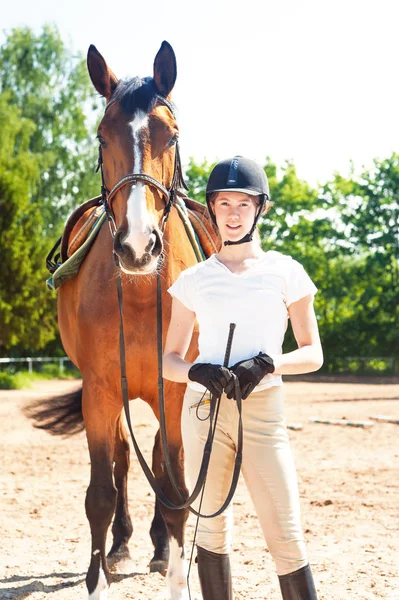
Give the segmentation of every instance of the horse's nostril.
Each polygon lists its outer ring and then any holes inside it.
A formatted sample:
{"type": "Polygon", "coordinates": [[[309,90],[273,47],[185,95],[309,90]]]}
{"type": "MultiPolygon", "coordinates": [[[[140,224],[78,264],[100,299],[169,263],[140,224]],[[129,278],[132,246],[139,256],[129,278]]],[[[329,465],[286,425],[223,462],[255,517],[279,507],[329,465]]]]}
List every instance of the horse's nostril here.
{"type": "Polygon", "coordinates": [[[128,243],[127,245],[125,240],[126,236],[123,231],[117,231],[114,240],[114,250],[117,255],[125,260],[129,260],[130,262],[134,262],[136,258],[134,250],[128,243]]]}
{"type": "Polygon", "coordinates": [[[145,252],[151,254],[153,250],[156,243],[156,239],[157,239],[154,231],[150,234],[149,239],[149,241],[145,249],[145,252]]]}
{"type": "Polygon", "coordinates": [[[122,233],[121,231],[117,231],[114,238],[114,248],[116,253],[119,254],[123,254],[124,252],[124,250],[122,242],[122,233]]]}
{"type": "Polygon", "coordinates": [[[160,233],[158,229],[154,229],[152,233],[155,239],[152,251],[153,256],[158,256],[163,251],[163,247],[162,238],[160,233]]]}

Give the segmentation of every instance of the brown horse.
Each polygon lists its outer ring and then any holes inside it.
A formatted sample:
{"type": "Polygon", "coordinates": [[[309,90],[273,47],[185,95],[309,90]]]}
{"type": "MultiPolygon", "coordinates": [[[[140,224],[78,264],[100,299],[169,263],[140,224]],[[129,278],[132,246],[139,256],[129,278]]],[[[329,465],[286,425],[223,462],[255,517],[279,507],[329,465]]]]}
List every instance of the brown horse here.
{"type": "MultiPolygon", "coordinates": [[[[167,199],[161,188],[170,189],[174,177],[178,128],[170,104],[170,95],[176,79],[176,61],[172,47],[164,41],[154,61],[153,78],[118,80],[94,46],[88,51],[88,69],[95,88],[106,100],[108,106],[97,130],[103,163],[104,183],[110,192],[108,198],[112,227],[103,226],[78,275],[64,284],[59,290],[58,303],[59,325],[64,349],[80,370],[83,378],[82,407],[91,461],[91,475],[86,497],[86,513],[90,524],[92,539],[91,558],[86,580],[90,599],[105,599],[110,579],[105,546],[107,531],[114,515],[112,547],[108,557],[115,561],[128,555],[128,541],[133,531],[127,503],[127,476],[129,465],[129,446],[122,416],[122,399],[120,382],[119,321],[114,252],[119,259],[124,295],[123,314],[130,399],[141,398],[149,404],[158,419],[156,340],[156,270],[162,268],[164,329],[165,336],[172,302],[166,291],[180,272],[196,262],[195,254],[185,234],[183,223],[173,207],[164,231],[162,225],[167,199]],[[128,179],[130,174],[145,174],[149,179],[128,179]]],[[[171,598],[182,600],[187,594],[184,569],[184,530],[188,510],[171,510],[161,507],[164,524],[160,517],[158,504],[151,530],[155,551],[150,570],[165,570],[170,552],[167,577],[171,598]]],[[[180,415],[185,386],[167,381],[165,387],[167,436],[174,472],[183,496],[187,493],[184,481],[180,415]]],[[[152,468],[167,497],[178,505],[179,500],[164,469],[159,431],[155,439],[152,468]]],[[[197,352],[194,337],[187,357],[192,360],[197,352]]]]}

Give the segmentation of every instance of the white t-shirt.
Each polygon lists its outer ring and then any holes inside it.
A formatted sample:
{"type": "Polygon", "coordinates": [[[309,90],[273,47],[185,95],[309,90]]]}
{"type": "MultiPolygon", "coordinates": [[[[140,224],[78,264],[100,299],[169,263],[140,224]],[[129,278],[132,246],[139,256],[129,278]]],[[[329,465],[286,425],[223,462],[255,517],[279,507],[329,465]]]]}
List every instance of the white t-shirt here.
{"type": "MultiPolygon", "coordinates": [[[[252,267],[240,274],[233,273],[214,255],[205,261],[193,266],[182,272],[168,291],[196,315],[199,327],[199,355],[195,362],[202,363],[223,364],[230,323],[236,323],[229,365],[254,356],[260,352],[277,355],[282,353],[282,346],[288,323],[288,308],[290,304],[310,294],[314,295],[318,290],[301,265],[290,257],[275,251],[267,251],[252,267]]],[[[259,391],[282,383],[281,377],[269,373],[253,391],[259,391]]],[[[197,383],[188,381],[189,388],[204,392],[204,387],[197,383]]]]}

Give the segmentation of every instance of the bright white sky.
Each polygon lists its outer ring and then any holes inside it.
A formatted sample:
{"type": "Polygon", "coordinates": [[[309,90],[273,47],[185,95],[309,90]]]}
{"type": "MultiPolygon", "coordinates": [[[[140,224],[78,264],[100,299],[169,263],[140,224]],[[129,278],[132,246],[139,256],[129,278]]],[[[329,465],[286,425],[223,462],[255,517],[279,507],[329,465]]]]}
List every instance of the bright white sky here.
{"type": "Polygon", "coordinates": [[[313,184],[327,180],[335,170],[347,175],[352,159],[358,172],[363,165],[370,166],[373,158],[384,158],[399,150],[399,85],[398,68],[399,46],[399,1],[395,0],[205,0],[195,3],[189,0],[155,0],[148,2],[89,0],[20,0],[6,3],[1,12],[1,29],[27,25],[39,32],[44,23],[56,23],[64,39],[74,49],[86,53],[89,45],[94,43],[118,77],[151,75],[154,57],[164,39],[171,43],[177,56],[178,77],[173,96],[178,108],[183,163],[192,155],[198,162],[206,157],[209,162],[239,153],[263,161],[268,154],[279,166],[286,159],[293,159],[300,177],[313,184]]]}

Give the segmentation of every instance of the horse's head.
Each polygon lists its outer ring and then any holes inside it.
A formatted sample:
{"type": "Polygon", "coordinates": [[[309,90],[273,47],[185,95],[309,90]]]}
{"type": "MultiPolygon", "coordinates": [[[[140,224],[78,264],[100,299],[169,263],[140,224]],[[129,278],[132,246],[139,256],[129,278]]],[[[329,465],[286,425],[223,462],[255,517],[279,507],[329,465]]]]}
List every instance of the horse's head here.
{"type": "Polygon", "coordinates": [[[153,78],[119,80],[109,68],[101,55],[94,46],[90,46],[87,60],[90,77],[96,89],[107,101],[105,113],[98,127],[98,135],[103,174],[103,197],[109,215],[114,225],[114,250],[124,271],[133,274],[145,274],[154,272],[163,249],[162,225],[169,208],[170,193],[181,181],[181,170],[177,146],[178,130],[170,100],[170,94],[176,79],[176,62],[173,48],[164,41],[155,58],[153,78]]]}

